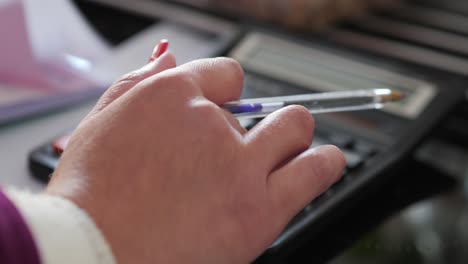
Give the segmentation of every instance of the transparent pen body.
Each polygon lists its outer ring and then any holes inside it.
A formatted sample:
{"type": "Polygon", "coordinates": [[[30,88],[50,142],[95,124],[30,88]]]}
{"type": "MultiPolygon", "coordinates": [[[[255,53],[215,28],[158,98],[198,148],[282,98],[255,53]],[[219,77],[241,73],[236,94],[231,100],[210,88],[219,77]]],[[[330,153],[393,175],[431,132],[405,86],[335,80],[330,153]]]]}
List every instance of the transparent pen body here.
{"type": "Polygon", "coordinates": [[[264,117],[273,112],[289,105],[301,105],[308,109],[311,114],[347,111],[352,111],[382,108],[385,102],[392,101],[392,90],[384,88],[380,89],[344,91],[321,93],[262,98],[249,99],[232,102],[223,105],[224,108],[232,113],[236,118],[259,118],[264,117]]]}

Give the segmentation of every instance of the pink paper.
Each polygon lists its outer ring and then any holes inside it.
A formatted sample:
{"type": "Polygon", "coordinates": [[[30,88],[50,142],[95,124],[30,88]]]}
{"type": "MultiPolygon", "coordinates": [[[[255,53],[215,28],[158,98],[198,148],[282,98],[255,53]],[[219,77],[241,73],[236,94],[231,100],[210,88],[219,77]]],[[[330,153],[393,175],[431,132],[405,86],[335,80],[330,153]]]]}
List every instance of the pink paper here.
{"type": "Polygon", "coordinates": [[[42,88],[42,89],[50,87],[50,83],[42,77],[40,66],[36,62],[30,46],[27,31],[22,4],[20,1],[15,0],[0,6],[0,34],[1,38],[0,47],[0,82],[22,86],[42,88]]]}
{"type": "MultiPolygon", "coordinates": [[[[98,85],[89,78],[88,73],[71,63],[69,58],[76,57],[71,54],[66,54],[63,45],[68,40],[59,38],[67,27],[53,27],[53,22],[49,20],[42,21],[38,20],[44,14],[40,9],[30,10],[37,6],[38,2],[32,1],[9,0],[8,2],[0,5],[0,34],[1,38],[0,47],[0,84],[5,84],[16,87],[20,87],[32,90],[49,91],[73,91],[94,88],[98,85]],[[34,44],[42,44],[42,48],[48,48],[41,54],[36,53],[42,49],[35,49],[34,44]],[[29,23],[37,21],[38,25],[29,23]],[[32,42],[33,37],[38,38],[32,42]],[[43,45],[49,41],[49,45],[43,45]],[[28,7],[29,13],[25,12],[28,7]]],[[[62,6],[55,2],[56,8],[61,7],[71,16],[75,10],[64,9],[70,7],[62,2],[62,6]]],[[[75,22],[75,26],[82,21],[77,18],[69,23],[75,22]]],[[[86,36],[92,43],[89,32],[86,36]]],[[[81,30],[80,33],[86,33],[86,30],[81,30]]],[[[54,3],[48,0],[49,5],[54,3]]],[[[92,48],[89,53],[95,52],[92,48]]],[[[47,1],[41,1],[42,5],[47,1]]]]}

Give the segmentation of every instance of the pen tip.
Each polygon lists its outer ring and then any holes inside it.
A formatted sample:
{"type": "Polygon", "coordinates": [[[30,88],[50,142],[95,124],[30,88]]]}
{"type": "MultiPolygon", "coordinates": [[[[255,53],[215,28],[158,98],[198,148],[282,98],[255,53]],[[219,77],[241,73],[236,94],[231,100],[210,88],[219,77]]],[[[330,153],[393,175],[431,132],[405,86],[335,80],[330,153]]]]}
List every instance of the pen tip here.
{"type": "Polygon", "coordinates": [[[405,96],[402,92],[394,90],[393,89],[390,95],[390,101],[398,101],[404,98],[405,96]]]}
{"type": "Polygon", "coordinates": [[[383,89],[382,92],[383,90],[381,97],[382,102],[391,102],[398,101],[404,98],[405,96],[405,94],[399,91],[391,89],[383,89]]]}
{"type": "Polygon", "coordinates": [[[374,90],[375,94],[379,97],[379,101],[382,102],[392,102],[401,100],[405,98],[407,96],[403,92],[389,88],[382,88],[380,89],[376,89],[374,90]]]}

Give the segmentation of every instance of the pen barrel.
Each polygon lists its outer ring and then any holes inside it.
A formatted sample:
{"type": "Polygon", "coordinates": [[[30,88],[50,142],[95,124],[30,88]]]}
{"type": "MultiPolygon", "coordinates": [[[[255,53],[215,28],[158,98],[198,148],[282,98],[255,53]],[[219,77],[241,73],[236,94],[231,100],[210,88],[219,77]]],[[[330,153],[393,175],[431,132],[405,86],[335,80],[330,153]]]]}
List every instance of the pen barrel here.
{"type": "Polygon", "coordinates": [[[373,89],[369,90],[345,91],[322,93],[286,96],[267,98],[260,98],[244,100],[227,104],[223,107],[239,118],[254,118],[263,117],[283,107],[290,105],[301,105],[308,109],[312,114],[319,113],[324,113],[346,111],[353,111],[371,109],[378,109],[383,107],[384,103],[393,100],[392,94],[392,90],[388,89],[373,89]]]}
{"type": "Polygon", "coordinates": [[[284,105],[300,105],[308,109],[312,113],[325,113],[329,112],[352,111],[370,109],[377,109],[383,107],[384,100],[379,96],[363,94],[364,95],[357,95],[346,97],[326,97],[315,100],[308,100],[293,102],[289,102],[284,105]]]}

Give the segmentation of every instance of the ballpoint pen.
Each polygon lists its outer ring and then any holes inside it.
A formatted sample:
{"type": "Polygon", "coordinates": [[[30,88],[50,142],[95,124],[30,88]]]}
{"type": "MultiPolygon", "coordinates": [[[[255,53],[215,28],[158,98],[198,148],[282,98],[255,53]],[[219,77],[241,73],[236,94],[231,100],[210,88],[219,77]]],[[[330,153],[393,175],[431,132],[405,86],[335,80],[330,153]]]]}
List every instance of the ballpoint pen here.
{"type": "MultiPolygon", "coordinates": [[[[264,117],[273,112],[289,105],[301,105],[306,107],[312,114],[321,113],[347,111],[351,111],[382,108],[385,103],[401,100],[404,96],[401,92],[386,88],[377,88],[379,89],[357,90],[341,91],[296,95],[260,98],[239,100],[225,103],[222,107],[233,114],[237,118],[259,118],[264,117]]],[[[68,144],[71,132],[57,139],[53,143],[53,148],[56,153],[62,153],[68,144]]],[[[159,42],[150,58],[150,62],[162,55],[168,48],[169,42],[164,39],[159,42]]]]}
{"type": "MultiPolygon", "coordinates": [[[[403,99],[404,95],[398,91],[386,88],[381,88],[377,89],[359,90],[342,91],[319,93],[285,96],[248,99],[238,101],[234,101],[226,103],[222,107],[233,114],[237,118],[257,118],[264,117],[273,112],[289,105],[301,105],[305,107],[313,114],[322,113],[376,109],[382,108],[385,103],[397,101],[403,99]]],[[[54,141],[53,148],[57,153],[61,153],[65,148],[70,137],[70,133],[54,141]]]]}
{"type": "Polygon", "coordinates": [[[248,99],[226,103],[222,107],[233,114],[236,118],[255,118],[264,117],[273,112],[288,105],[301,105],[305,107],[313,114],[346,111],[351,111],[371,109],[378,109],[383,107],[385,103],[392,102],[400,100],[404,97],[402,93],[398,91],[386,88],[377,88],[379,89],[356,90],[319,93],[262,98],[248,99]]]}

